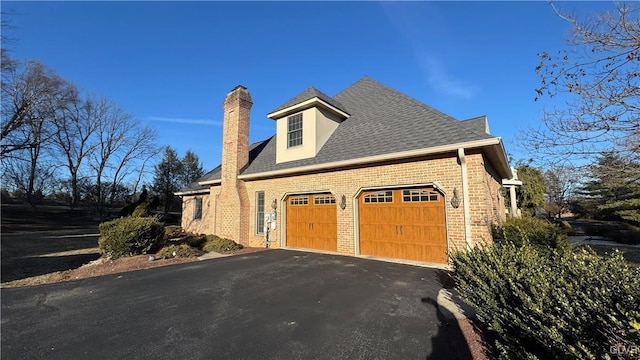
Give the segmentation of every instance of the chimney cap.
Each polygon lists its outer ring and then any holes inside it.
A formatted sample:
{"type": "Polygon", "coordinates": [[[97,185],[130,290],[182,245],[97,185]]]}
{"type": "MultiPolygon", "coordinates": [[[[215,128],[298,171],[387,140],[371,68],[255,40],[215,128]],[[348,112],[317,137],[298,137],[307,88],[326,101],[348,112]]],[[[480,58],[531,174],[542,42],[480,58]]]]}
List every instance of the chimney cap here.
{"type": "Polygon", "coordinates": [[[248,89],[244,86],[242,85],[238,85],[232,89],[231,92],[233,92],[237,90],[246,90],[248,89]]]}

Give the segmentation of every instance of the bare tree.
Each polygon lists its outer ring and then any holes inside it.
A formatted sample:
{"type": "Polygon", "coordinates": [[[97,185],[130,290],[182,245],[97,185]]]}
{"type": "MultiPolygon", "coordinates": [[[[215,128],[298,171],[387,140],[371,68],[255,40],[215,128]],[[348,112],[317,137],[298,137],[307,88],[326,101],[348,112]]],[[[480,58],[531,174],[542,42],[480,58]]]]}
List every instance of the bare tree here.
{"type": "Polygon", "coordinates": [[[604,12],[589,18],[580,18],[560,11],[552,4],[558,16],[572,25],[572,34],[567,40],[570,49],[553,54],[545,52],[540,54],[541,61],[535,70],[541,78],[541,87],[536,89],[537,97],[563,95],[567,100],[565,106],[546,112],[543,118],[543,126],[538,129],[528,129],[525,138],[528,147],[553,158],[560,156],[569,157],[576,155],[591,157],[605,151],[612,151],[626,157],[637,158],[640,153],[640,24],[637,4],[614,3],[614,9],[610,12],[604,12]]]}
{"type": "Polygon", "coordinates": [[[149,127],[140,127],[136,125],[131,130],[125,140],[125,144],[119,157],[118,162],[115,166],[115,170],[113,175],[109,199],[109,203],[113,202],[116,194],[116,190],[125,178],[135,173],[138,173],[138,180],[144,173],[144,167],[147,161],[158,155],[161,150],[156,144],[157,134],[155,130],[149,127]],[[142,159],[142,165],[138,162],[142,159]]]}
{"type": "Polygon", "coordinates": [[[53,140],[56,152],[64,158],[64,166],[68,169],[70,177],[69,182],[71,195],[70,202],[71,207],[77,205],[80,197],[80,191],[78,181],[78,176],[84,161],[92,155],[98,144],[93,137],[97,130],[99,117],[96,100],[89,98],[83,100],[76,98],[65,108],[58,112],[55,121],[55,133],[53,140]]]}
{"type": "Polygon", "coordinates": [[[96,105],[95,113],[97,125],[95,136],[97,145],[92,155],[90,164],[95,182],[95,197],[99,213],[103,215],[105,203],[109,194],[112,199],[115,193],[108,194],[108,189],[117,189],[125,175],[130,174],[132,164],[137,160],[146,158],[157,152],[155,144],[156,138],[156,132],[149,128],[141,128],[137,120],[116,105],[103,98],[96,105]]]}
{"type": "Polygon", "coordinates": [[[556,218],[560,219],[564,213],[568,210],[576,188],[582,176],[579,168],[571,165],[554,165],[546,170],[544,174],[547,192],[547,204],[546,208],[550,215],[556,218]]]}
{"type": "Polygon", "coordinates": [[[0,153],[0,159],[9,156],[13,152],[40,146],[49,139],[51,133],[45,133],[44,130],[49,129],[49,122],[53,121],[56,113],[77,97],[77,91],[74,85],[63,79],[42,63],[35,61],[28,61],[24,66],[12,65],[2,69],[2,119],[0,127],[0,138],[2,142],[0,153]],[[29,130],[39,131],[35,134],[29,130]]]}

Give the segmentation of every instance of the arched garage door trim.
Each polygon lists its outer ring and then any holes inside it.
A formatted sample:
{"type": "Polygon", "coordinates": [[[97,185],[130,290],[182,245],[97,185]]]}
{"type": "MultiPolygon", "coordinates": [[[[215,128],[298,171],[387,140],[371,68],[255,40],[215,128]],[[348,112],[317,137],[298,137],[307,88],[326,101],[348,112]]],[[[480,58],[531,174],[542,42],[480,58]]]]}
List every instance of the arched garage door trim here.
{"type": "Polygon", "coordinates": [[[446,192],[441,184],[437,182],[426,182],[428,183],[405,184],[388,185],[364,187],[361,188],[352,196],[354,216],[353,220],[354,232],[354,251],[356,256],[362,256],[360,246],[360,207],[361,205],[359,200],[361,195],[365,192],[380,190],[396,190],[422,188],[431,188],[438,192],[442,196],[443,200],[445,231],[446,250],[449,250],[448,222],[448,208],[447,206],[448,202],[446,192]]]}

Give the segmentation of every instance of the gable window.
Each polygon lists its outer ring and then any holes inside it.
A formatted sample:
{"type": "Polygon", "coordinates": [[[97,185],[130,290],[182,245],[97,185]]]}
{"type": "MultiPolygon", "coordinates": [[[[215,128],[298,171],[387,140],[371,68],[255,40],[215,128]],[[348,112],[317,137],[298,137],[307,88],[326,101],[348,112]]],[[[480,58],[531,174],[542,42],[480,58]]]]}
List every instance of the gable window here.
{"type": "Polygon", "coordinates": [[[200,197],[196,197],[195,200],[194,219],[194,220],[198,220],[202,219],[202,198],[200,197]]]}
{"type": "Polygon", "coordinates": [[[302,112],[288,117],[287,129],[287,135],[288,147],[292,147],[302,145],[302,112]]]}
{"type": "Polygon", "coordinates": [[[264,202],[265,196],[264,191],[257,191],[256,194],[256,234],[264,234],[264,202]]]}

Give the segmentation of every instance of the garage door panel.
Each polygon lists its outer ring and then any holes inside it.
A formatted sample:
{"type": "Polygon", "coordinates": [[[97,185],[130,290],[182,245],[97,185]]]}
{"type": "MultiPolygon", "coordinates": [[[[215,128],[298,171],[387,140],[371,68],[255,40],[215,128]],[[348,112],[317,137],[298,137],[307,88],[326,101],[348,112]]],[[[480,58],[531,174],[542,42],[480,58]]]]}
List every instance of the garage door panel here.
{"type": "Polygon", "coordinates": [[[388,201],[388,191],[382,190],[363,192],[359,198],[359,240],[360,254],[429,262],[446,263],[447,259],[446,252],[447,248],[444,200],[442,196],[430,188],[408,190],[398,189],[392,191],[394,201],[388,201]],[[364,202],[364,197],[370,194],[377,196],[378,202],[364,202]],[[385,202],[380,202],[381,194],[386,193],[385,202]]]}
{"type": "Polygon", "coordinates": [[[286,199],[286,245],[292,247],[315,249],[320,250],[337,251],[337,212],[334,198],[330,195],[322,194],[323,199],[316,204],[315,195],[299,195],[291,196],[286,199]]]}

